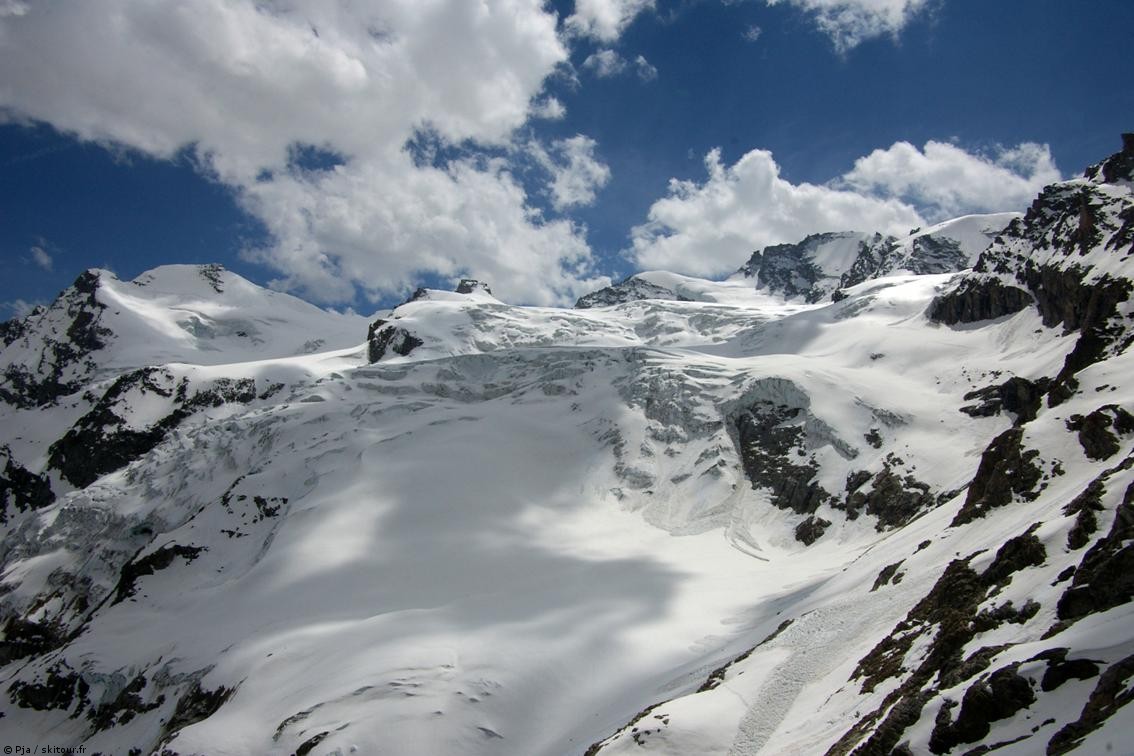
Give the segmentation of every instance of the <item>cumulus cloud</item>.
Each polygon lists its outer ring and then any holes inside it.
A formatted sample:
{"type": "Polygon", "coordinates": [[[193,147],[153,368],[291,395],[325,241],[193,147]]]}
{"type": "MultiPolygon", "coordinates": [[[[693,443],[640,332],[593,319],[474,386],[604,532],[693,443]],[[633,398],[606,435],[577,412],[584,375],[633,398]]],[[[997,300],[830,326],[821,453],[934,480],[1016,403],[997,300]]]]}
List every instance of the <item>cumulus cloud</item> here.
{"type": "Polygon", "coordinates": [[[549,120],[559,120],[566,116],[566,109],[560,100],[553,96],[549,96],[539,101],[533,103],[531,113],[533,117],[549,120]]]}
{"type": "Polygon", "coordinates": [[[525,203],[525,194],[502,160],[457,160],[442,167],[414,166],[408,152],[383,161],[369,161],[352,169],[293,176],[248,187],[245,202],[276,231],[279,241],[272,247],[254,251],[254,257],[274,264],[286,273],[279,286],[324,291],[343,299],[349,298],[351,282],[357,282],[370,295],[395,290],[426,270],[452,278],[467,274],[490,282],[503,299],[541,304],[561,303],[603,284],[605,278],[590,276],[590,251],[578,227],[566,220],[545,221],[525,203]],[[404,183],[395,191],[382,191],[394,181],[404,183]]]}
{"type": "Polygon", "coordinates": [[[568,31],[574,35],[592,38],[599,41],[609,43],[615,41],[638,14],[655,7],[655,0],[576,0],[574,13],[566,19],[565,25],[568,31]]]}
{"type": "Polygon", "coordinates": [[[1022,211],[1045,184],[1062,179],[1047,146],[1030,143],[998,149],[992,157],[969,152],[952,144],[930,141],[921,150],[903,141],[856,160],[851,171],[825,184],[792,183],[784,179],[771,153],[754,149],[729,167],[722,163],[719,150],[713,150],[704,158],[708,178],[701,183],[671,179],[667,196],[656,201],[648,211],[647,222],[632,229],[630,255],[642,268],[661,268],[705,276],[724,275],[737,269],[753,250],[772,244],[798,241],[808,234],[829,231],[876,231],[901,235],[913,227],[968,213],[1022,211]]]}
{"type": "Polygon", "coordinates": [[[608,78],[619,74],[625,71],[628,63],[616,51],[609,49],[603,49],[589,55],[582,64],[583,68],[594,73],[598,78],[608,78]]]}
{"type": "Polygon", "coordinates": [[[754,43],[759,40],[763,33],[762,28],[756,25],[751,25],[743,32],[742,37],[745,41],[754,43]]]}
{"type": "Polygon", "coordinates": [[[723,164],[719,150],[714,149],[704,158],[708,177],[703,183],[671,179],[668,195],[651,205],[646,223],[633,228],[631,255],[640,268],[662,268],[695,275],[718,276],[735,271],[755,249],[771,244],[797,241],[810,233],[844,230],[866,230],[899,233],[924,223],[914,208],[898,200],[869,197],[856,192],[806,183],[795,184],[783,179],[770,151],[751,150],[730,167],[723,164]]]}
{"type": "Polygon", "coordinates": [[[6,2],[0,20],[0,70],[19,71],[0,86],[0,111],[49,123],[82,139],[126,146],[163,159],[190,147],[202,167],[234,190],[240,203],[264,222],[274,241],[251,254],[282,272],[281,282],[325,301],[349,300],[356,285],[374,295],[405,289],[423,272],[485,275],[503,296],[540,302],[567,301],[591,285],[589,252],[581,227],[542,218],[507,169],[491,161],[466,160],[440,167],[416,163],[402,147],[424,129],[445,143],[509,148],[517,130],[531,115],[561,116],[563,104],[539,97],[546,79],[568,62],[568,52],[556,31],[556,16],[539,0],[432,0],[398,0],[377,4],[319,0],[202,0],[192,4],[106,0],[54,9],[49,6],[6,2]],[[291,161],[300,144],[342,157],[331,170],[297,171],[291,161]]]}
{"type": "Polygon", "coordinates": [[[611,173],[610,168],[595,157],[596,141],[581,134],[569,138],[555,141],[549,150],[536,143],[529,144],[529,150],[538,164],[551,175],[550,192],[553,207],[557,210],[563,210],[570,207],[590,205],[595,201],[597,190],[610,181],[611,173]]]}
{"type": "Polygon", "coordinates": [[[658,71],[643,55],[639,55],[631,62],[612,49],[601,49],[587,56],[582,65],[584,69],[590,71],[598,78],[608,78],[622,74],[632,69],[641,80],[647,82],[657,79],[658,71]]]}
{"type": "Polygon", "coordinates": [[[855,161],[854,168],[842,178],[841,185],[859,191],[903,200],[919,207],[929,220],[940,220],[966,213],[1022,209],[1046,185],[1062,178],[1047,145],[1024,143],[1012,148],[999,148],[991,155],[974,154],[949,143],[930,141],[921,149],[907,142],[899,142],[886,149],[879,149],[855,161]]]}
{"type": "Polygon", "coordinates": [[[655,80],[658,76],[658,69],[650,63],[643,55],[638,55],[634,63],[636,72],[640,79],[647,82],[655,80]]]}
{"type": "Polygon", "coordinates": [[[910,20],[929,6],[932,0],[765,0],[769,6],[786,2],[812,15],[819,29],[830,37],[837,51],[843,54],[866,40],[885,35],[896,36],[910,20]]]}
{"type": "Polygon", "coordinates": [[[31,260],[39,267],[44,270],[49,272],[53,270],[53,260],[51,256],[42,246],[37,245],[30,248],[31,260]]]}

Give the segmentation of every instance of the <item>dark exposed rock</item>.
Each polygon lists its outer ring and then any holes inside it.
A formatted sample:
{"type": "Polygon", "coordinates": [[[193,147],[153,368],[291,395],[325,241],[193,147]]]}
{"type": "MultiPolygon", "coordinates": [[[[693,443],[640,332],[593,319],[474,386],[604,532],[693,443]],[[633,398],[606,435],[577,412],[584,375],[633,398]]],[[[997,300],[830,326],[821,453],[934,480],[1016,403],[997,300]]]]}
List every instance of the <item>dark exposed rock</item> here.
{"type": "Polygon", "coordinates": [[[1053,735],[1048,744],[1047,753],[1051,756],[1057,756],[1074,750],[1081,742],[1084,737],[1100,727],[1116,712],[1134,699],[1134,690],[1129,689],[1128,682],[1134,675],[1134,654],[1113,664],[1103,673],[1076,721],[1068,724],[1053,735]]]}
{"type": "Polygon", "coordinates": [[[1075,550],[1081,548],[1087,544],[1090,538],[1098,529],[1098,525],[1096,513],[1104,510],[1100,500],[1105,492],[1104,480],[1101,476],[1094,480],[1074,499],[1064,509],[1062,513],[1066,516],[1076,515],[1076,522],[1068,533],[1067,544],[1068,549],[1075,550]]]}
{"type": "Polygon", "coordinates": [[[817,463],[804,457],[799,464],[793,460],[793,453],[799,446],[804,432],[800,426],[791,424],[803,410],[761,401],[732,417],[739,439],[739,449],[745,473],[754,488],[765,488],[770,492],[772,503],[779,508],[793,511],[799,514],[813,514],[820,505],[831,501],[832,497],[815,480],[818,470],[817,463]]]}
{"type": "Polygon", "coordinates": [[[794,533],[796,540],[801,542],[805,545],[811,545],[821,537],[826,530],[831,525],[830,521],[812,515],[800,523],[796,528],[794,533]]]}
{"type": "Polygon", "coordinates": [[[1084,177],[1096,180],[1100,179],[1108,183],[1134,180],[1134,133],[1123,133],[1121,137],[1122,147],[1121,151],[1109,157],[1100,163],[1087,168],[1084,173],[1084,177]]]}
{"type": "Polygon", "coordinates": [[[164,546],[139,559],[130,560],[122,569],[119,580],[115,590],[115,597],[112,603],[116,604],[133,595],[136,589],[136,581],[143,576],[151,575],[172,565],[174,559],[181,556],[188,564],[195,560],[205,548],[175,544],[164,546]]]}
{"type": "Polygon", "coordinates": [[[994,629],[1006,623],[1015,624],[1023,624],[1036,615],[1041,607],[1039,603],[1029,599],[1022,607],[1016,608],[1011,600],[991,609],[986,609],[977,614],[973,621],[973,627],[976,632],[986,632],[994,629]]]}
{"type": "Polygon", "coordinates": [[[995,384],[964,394],[965,401],[976,401],[976,403],[961,407],[960,411],[973,417],[985,417],[999,414],[1003,411],[1011,412],[1016,416],[1014,425],[1018,426],[1035,419],[1042,402],[1042,398],[1049,388],[1051,383],[1050,379],[1043,378],[1033,381],[1015,376],[1000,384],[995,384]]]}
{"type": "Polygon", "coordinates": [[[1031,260],[1025,264],[1023,275],[1030,290],[1035,294],[1037,306],[1046,326],[1062,325],[1066,332],[1078,330],[1080,335],[1055,380],[1055,384],[1073,387],[1072,380],[1076,373],[1103,358],[1111,346],[1120,340],[1125,328],[1118,310],[1118,305],[1128,299],[1134,287],[1128,279],[1115,279],[1105,275],[1097,279],[1087,280],[1088,270],[1075,266],[1059,268],[1050,265],[1037,267],[1031,260]]]}
{"type": "MultiPolygon", "coordinates": [[[[848,270],[841,276],[838,284],[840,289],[847,288],[863,282],[875,276],[884,269],[891,256],[895,251],[897,241],[892,237],[885,237],[877,233],[871,238],[865,239],[859,243],[858,253],[848,270]]],[[[832,301],[837,301],[832,293],[832,301]]]]}
{"type": "Polygon", "coordinates": [[[389,352],[402,356],[407,356],[416,348],[423,345],[424,341],[418,338],[405,329],[394,325],[382,319],[378,319],[368,327],[368,361],[372,364],[378,362],[389,352]]]}
{"type": "Polygon", "coordinates": [[[159,368],[144,368],[120,376],[107,390],[90,411],[49,448],[48,467],[59,471],[64,479],[79,487],[85,487],[104,475],[122,468],[152,450],[175,428],[196,411],[229,403],[247,403],[256,399],[254,379],[218,379],[208,388],[188,397],[188,382],[183,380],[175,389],[171,387],[172,375],[159,368]],[[135,391],[169,401],[171,411],[151,426],[136,428],[114,410],[127,393],[135,391]]]}
{"type": "Polygon", "coordinates": [[[929,741],[930,750],[936,754],[943,754],[961,743],[974,743],[987,736],[991,729],[991,723],[1011,717],[1018,711],[1032,704],[1037,699],[1028,680],[1017,673],[1018,663],[997,670],[986,678],[978,681],[969,687],[963,697],[959,714],[955,720],[951,720],[948,706],[943,706],[939,713],[929,741]]]}
{"type": "Polygon", "coordinates": [[[41,654],[58,647],[64,641],[59,632],[53,625],[29,620],[19,617],[11,617],[4,627],[4,640],[0,642],[0,665],[6,664],[13,660],[41,654]]]}
{"type": "Polygon", "coordinates": [[[860,661],[851,679],[862,681],[862,693],[872,692],[879,684],[899,674],[906,654],[916,638],[928,631],[931,624],[942,624],[941,638],[947,626],[954,634],[959,629],[968,630],[971,617],[975,615],[976,607],[985,595],[986,589],[979,575],[968,565],[969,559],[952,561],[931,590],[909,613],[906,619],[898,624],[894,632],[885,638],[860,661]]]}
{"type": "Polygon", "coordinates": [[[827,297],[831,291],[840,287],[839,281],[833,279],[812,261],[812,255],[820,246],[845,238],[858,236],[850,233],[822,233],[808,236],[799,243],[772,245],[753,253],[749,260],[738,272],[747,277],[756,279],[757,285],[790,298],[801,297],[808,302],[817,302],[827,297]]]}
{"type": "MultiPolygon", "coordinates": [[[[67,326],[62,333],[44,334],[42,346],[33,370],[22,364],[14,363],[7,366],[0,381],[0,400],[19,407],[27,408],[52,404],[62,397],[78,391],[82,385],[82,380],[95,369],[90,354],[106,347],[113,333],[99,324],[105,307],[96,297],[100,274],[90,269],[81,274],[69,288],[63,291],[51,306],[51,310],[67,326]]],[[[6,346],[19,339],[32,336],[26,317],[20,326],[5,328],[5,337],[14,337],[6,346]]],[[[42,312],[28,317],[41,318],[42,312]]]]}
{"type": "MultiPolygon", "coordinates": [[[[901,476],[893,470],[901,461],[890,454],[884,461],[884,469],[874,476],[870,490],[863,492],[861,483],[848,495],[844,505],[850,516],[856,516],[860,510],[877,518],[876,528],[880,532],[889,527],[898,527],[908,522],[921,513],[936,506],[937,498],[932,495],[929,486],[910,475],[901,476]]],[[[857,477],[854,481],[848,479],[848,486],[859,481],[857,477]]]]}
{"type": "MultiPolygon", "coordinates": [[[[830,756],[852,753],[887,754],[899,743],[906,729],[919,719],[923,707],[937,692],[932,683],[938,679],[942,689],[956,686],[987,669],[991,659],[1005,647],[983,648],[967,659],[962,656],[965,647],[980,631],[978,608],[997,587],[1004,584],[1015,571],[1043,563],[1045,556],[1042,544],[1032,531],[1006,541],[983,573],[977,573],[969,564],[976,554],[952,561],[927,595],[912,608],[904,619],[859,662],[851,679],[861,681],[861,693],[869,693],[888,680],[905,676],[900,685],[889,693],[874,711],[866,715],[828,750],[830,756]],[[906,669],[907,656],[917,640],[930,637],[929,646],[911,671],[906,669]]],[[[990,710],[979,706],[981,693],[974,694],[974,712],[959,721],[976,723],[990,710]]],[[[997,682],[1019,698],[1018,684],[1005,672],[997,682]]],[[[1020,610],[1011,612],[1014,617],[1035,612],[1039,608],[1026,605],[1020,610]]],[[[947,727],[957,724],[945,719],[947,727]]]]}
{"type": "Polygon", "coordinates": [[[29,331],[29,324],[45,312],[46,308],[41,305],[36,305],[27,315],[0,322],[0,342],[4,348],[24,337],[29,331]]]}
{"type": "Polygon", "coordinates": [[[871,592],[877,591],[880,588],[890,583],[895,576],[897,572],[904,560],[901,560],[884,567],[879,573],[871,589],[871,592]]]}
{"type": "Polygon", "coordinates": [[[687,297],[683,296],[671,289],[656,284],[636,276],[631,276],[618,283],[580,297],[573,306],[577,309],[586,309],[610,306],[630,302],[654,299],[676,301],[692,301],[687,297]]]}
{"type": "Polygon", "coordinates": [[[138,674],[111,700],[103,703],[89,710],[88,717],[96,731],[101,731],[119,725],[127,724],[136,716],[159,708],[165,701],[165,694],[160,694],[151,702],[144,701],[140,694],[144,691],[147,681],[144,675],[138,674]]]}
{"type": "Polygon", "coordinates": [[[857,491],[864,485],[871,480],[873,476],[869,471],[861,470],[848,474],[845,488],[848,493],[853,493],[857,491]]]}
{"type": "Polygon", "coordinates": [[[1077,431],[1079,441],[1086,455],[1093,460],[1107,460],[1120,450],[1119,435],[1128,435],[1134,432],[1134,416],[1118,405],[1111,404],[1099,408],[1087,415],[1072,415],[1067,422],[1068,430],[1077,431]]]}
{"type": "Polygon", "coordinates": [[[951,325],[994,319],[1019,312],[1032,304],[1033,298],[1025,289],[1005,284],[997,278],[967,278],[956,288],[934,299],[927,312],[930,321],[951,325]]]}
{"type": "Polygon", "coordinates": [[[288,501],[287,497],[273,497],[267,498],[257,495],[252,498],[258,513],[252,522],[258,522],[266,518],[278,516],[280,509],[288,501]]]}
{"type": "Polygon", "coordinates": [[[470,294],[479,291],[491,295],[492,292],[488,284],[475,279],[461,279],[455,291],[461,294],[470,294]]]}
{"type": "Polygon", "coordinates": [[[295,756],[305,756],[310,753],[313,749],[329,735],[329,731],[323,731],[309,738],[299,745],[295,752],[295,756]]]}
{"type": "Polygon", "coordinates": [[[8,688],[11,702],[23,708],[41,711],[56,710],[69,711],[77,701],[78,705],[76,713],[88,704],[89,684],[77,673],[60,663],[47,670],[46,679],[42,682],[28,682],[18,679],[8,688]]]}
{"type": "Polygon", "coordinates": [[[4,468],[0,476],[0,522],[7,522],[9,506],[21,511],[39,509],[50,505],[56,499],[49,482],[44,476],[37,475],[29,471],[13,459],[7,447],[0,447],[0,456],[5,458],[4,468]]]}
{"type": "Polygon", "coordinates": [[[1099,667],[1096,662],[1083,658],[1067,660],[1068,648],[1055,648],[1038,655],[1035,660],[1043,659],[1047,661],[1048,666],[1041,681],[1041,689],[1045,692],[1054,691],[1070,679],[1081,680],[1090,679],[1099,675],[1099,667]]]}
{"type": "Polygon", "coordinates": [[[225,268],[219,264],[213,263],[198,266],[197,271],[199,276],[207,282],[216,294],[223,293],[223,275],[225,268]]]}
{"type": "Polygon", "coordinates": [[[990,587],[1005,584],[1014,573],[1026,568],[1042,565],[1046,559],[1046,550],[1039,538],[1030,531],[1004,542],[998,550],[992,562],[980,576],[984,584],[990,587]]]}
{"type": "Polygon", "coordinates": [[[1099,184],[1127,179],[1132,156],[1124,144],[1123,151],[1087,171],[1088,182],[1060,182],[1044,188],[1022,219],[1013,222],[981,256],[969,277],[933,302],[928,315],[934,320],[947,323],[971,322],[1020,310],[1032,300],[1047,327],[1062,326],[1065,332],[1079,331],[1079,337],[1050,388],[1048,403],[1053,407],[1071,397],[1076,387],[1075,374],[1106,356],[1123,350],[1131,343],[1130,326],[1120,315],[1119,305],[1129,299],[1134,285],[1128,277],[1097,270],[1091,265],[1078,261],[1083,255],[1101,249],[1129,256],[1134,239],[1134,205],[1117,197],[1099,184]]]}
{"type": "Polygon", "coordinates": [[[1075,572],[1071,584],[1058,601],[1057,618],[1066,623],[1125,603],[1134,598],[1134,483],[1126,489],[1123,500],[1117,509],[1110,532],[1087,551],[1075,572]]]}
{"type": "Polygon", "coordinates": [[[181,696],[169,721],[164,726],[162,739],[166,742],[180,730],[210,717],[218,711],[231,696],[235,692],[235,688],[220,687],[211,691],[202,688],[199,682],[194,682],[190,688],[181,696]]]}
{"type": "Polygon", "coordinates": [[[970,522],[982,516],[992,508],[1001,507],[1011,503],[1014,495],[1028,501],[1034,500],[1038,495],[1035,488],[1043,473],[1034,463],[1038,451],[1024,449],[1022,445],[1023,428],[1012,428],[997,436],[984,451],[976,474],[969,488],[965,502],[950,526],[956,526],[970,522]]]}

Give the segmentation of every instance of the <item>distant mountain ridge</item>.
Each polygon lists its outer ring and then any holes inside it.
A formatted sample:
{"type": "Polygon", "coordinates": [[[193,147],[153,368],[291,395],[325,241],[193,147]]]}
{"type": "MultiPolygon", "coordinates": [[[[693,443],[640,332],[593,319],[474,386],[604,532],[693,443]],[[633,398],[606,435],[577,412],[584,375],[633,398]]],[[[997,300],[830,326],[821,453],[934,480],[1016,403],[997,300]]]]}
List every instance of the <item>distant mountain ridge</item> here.
{"type": "MultiPolygon", "coordinates": [[[[964,216],[911,232],[903,238],[874,232],[829,232],[810,235],[798,243],[773,245],[756,251],[731,279],[749,279],[755,288],[763,292],[809,303],[815,303],[839,294],[841,290],[870,279],[898,273],[921,275],[956,272],[973,266],[978,256],[1009,223],[1019,217],[1018,212],[964,216]]],[[[645,299],[681,299],[684,294],[648,279],[642,274],[635,274],[617,284],[581,297],[574,306],[583,309],[645,299]]]]}

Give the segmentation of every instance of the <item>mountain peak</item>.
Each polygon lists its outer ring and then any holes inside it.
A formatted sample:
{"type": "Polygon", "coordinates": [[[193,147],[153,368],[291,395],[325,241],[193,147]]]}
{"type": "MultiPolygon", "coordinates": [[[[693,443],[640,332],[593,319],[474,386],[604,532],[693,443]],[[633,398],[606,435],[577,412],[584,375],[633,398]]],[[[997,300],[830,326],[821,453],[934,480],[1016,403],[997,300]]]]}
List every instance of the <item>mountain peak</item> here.
{"type": "Polygon", "coordinates": [[[1099,163],[1091,166],[1084,172],[1084,177],[1097,183],[1115,183],[1121,181],[1134,181],[1134,133],[1129,132],[1121,134],[1122,144],[1122,149],[1099,163]]]}

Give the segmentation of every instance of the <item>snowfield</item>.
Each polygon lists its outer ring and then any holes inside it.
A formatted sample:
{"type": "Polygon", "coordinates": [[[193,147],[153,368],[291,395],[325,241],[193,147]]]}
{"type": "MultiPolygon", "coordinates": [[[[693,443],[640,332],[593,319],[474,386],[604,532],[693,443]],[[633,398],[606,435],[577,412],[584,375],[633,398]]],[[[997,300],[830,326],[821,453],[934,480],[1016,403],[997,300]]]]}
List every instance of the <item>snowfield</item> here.
{"type": "MultiPolygon", "coordinates": [[[[1023,267],[990,270],[996,254],[1011,254],[1059,209],[1023,217],[968,217],[888,243],[889,262],[858,283],[845,277],[857,254],[875,254],[860,234],[807,248],[820,272],[794,295],[740,273],[724,283],[646,272],[573,310],[509,306],[476,286],[466,293],[426,291],[374,321],[326,312],[212,266],[160,267],[129,283],[92,271],[49,308],[4,331],[3,508],[0,742],[41,742],[117,754],[667,754],[964,753],[983,745],[1007,753],[1130,753],[1129,682],[1134,676],[1129,544],[1134,537],[1134,392],[1124,298],[1085,360],[1083,341],[1096,321],[1052,322],[1023,267]],[[937,303],[990,279],[1028,289],[1041,304],[948,324],[933,316],[937,303]],[[977,271],[918,274],[908,260],[944,250],[977,271]]],[[[1080,182],[1105,196],[1082,282],[1129,281],[1131,183],[1098,176],[1080,182]]],[[[1065,258],[1039,250],[1025,258],[1056,267],[1065,258]]]]}

